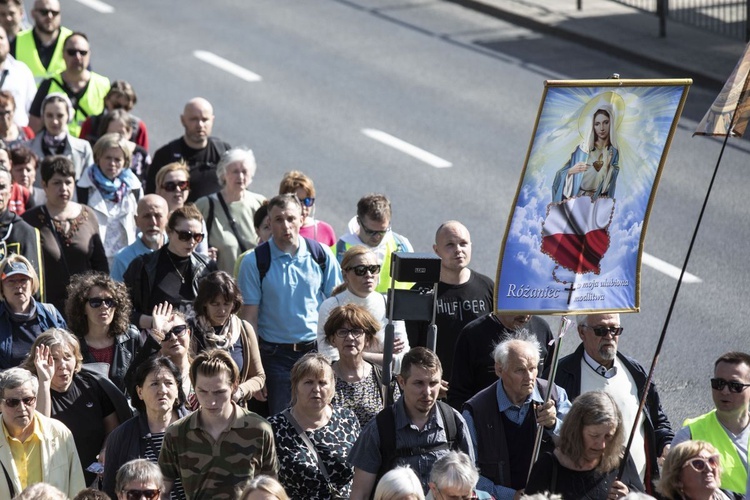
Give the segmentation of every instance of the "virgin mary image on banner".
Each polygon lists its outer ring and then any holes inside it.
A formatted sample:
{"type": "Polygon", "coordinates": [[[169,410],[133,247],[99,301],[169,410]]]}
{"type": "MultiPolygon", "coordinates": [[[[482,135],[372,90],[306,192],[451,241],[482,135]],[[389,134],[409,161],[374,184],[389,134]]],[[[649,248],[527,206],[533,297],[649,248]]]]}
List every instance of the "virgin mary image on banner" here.
{"type": "Polygon", "coordinates": [[[637,311],[639,299],[640,260],[648,217],[668,148],[687,93],[690,80],[600,80],[572,82],[547,82],[533,137],[503,241],[496,283],[496,310],[505,313],[520,312],[555,313],[607,311],[637,311]]]}

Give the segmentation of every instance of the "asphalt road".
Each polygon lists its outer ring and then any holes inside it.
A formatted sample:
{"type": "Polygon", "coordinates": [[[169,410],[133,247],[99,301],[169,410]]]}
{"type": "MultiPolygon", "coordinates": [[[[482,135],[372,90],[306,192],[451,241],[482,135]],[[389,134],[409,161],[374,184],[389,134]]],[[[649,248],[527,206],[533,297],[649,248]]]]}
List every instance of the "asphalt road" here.
{"type": "MultiPolygon", "coordinates": [[[[446,219],[459,219],[471,230],[474,246],[473,268],[490,276],[495,274],[501,240],[528,146],[545,79],[607,77],[615,71],[625,78],[690,77],[686,75],[662,75],[595,50],[530,32],[441,1],[377,0],[201,0],[109,0],[115,12],[102,14],[74,0],[63,3],[63,24],[90,35],[94,70],[115,79],[128,79],[140,97],[135,111],[148,125],[153,152],[160,145],[180,135],[179,115],[186,100],[198,95],[211,100],[216,112],[214,134],[234,144],[253,147],[259,166],[252,189],[271,197],[284,171],[300,169],[314,178],[318,192],[317,217],[343,232],[359,198],[367,192],[385,192],[393,202],[394,230],[409,237],[417,251],[430,251],[436,227],[446,219]],[[452,164],[449,168],[437,168],[364,135],[363,129],[381,130],[452,164]],[[196,58],[195,50],[213,53],[261,77],[260,81],[248,81],[196,58]]],[[[711,407],[708,380],[713,360],[724,351],[747,348],[743,309],[749,295],[745,242],[750,241],[745,186],[750,143],[734,140],[727,150],[687,269],[703,282],[682,286],[657,371],[657,382],[668,414],[674,425],[711,407]]],[[[690,135],[719,89],[692,88],[661,181],[646,238],[646,252],[680,268],[720,149],[719,141],[690,135]]],[[[642,270],[641,313],[624,316],[621,349],[649,366],[677,281],[645,265],[642,270]]],[[[579,344],[572,334],[565,338],[565,352],[579,344]]]]}

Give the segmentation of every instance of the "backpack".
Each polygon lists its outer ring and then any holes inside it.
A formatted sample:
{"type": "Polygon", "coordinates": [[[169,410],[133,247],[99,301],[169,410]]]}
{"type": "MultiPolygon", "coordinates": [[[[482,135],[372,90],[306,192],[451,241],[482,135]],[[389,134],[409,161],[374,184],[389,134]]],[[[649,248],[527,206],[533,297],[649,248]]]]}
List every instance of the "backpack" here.
{"type": "Polygon", "coordinates": [[[458,444],[462,437],[463,432],[459,433],[459,424],[457,414],[450,405],[441,401],[437,401],[437,409],[440,413],[445,427],[447,442],[439,443],[418,447],[396,448],[395,412],[393,406],[389,406],[377,414],[376,421],[380,441],[381,463],[376,480],[375,485],[385,473],[393,468],[397,459],[424,454],[431,451],[450,450],[459,451],[458,444]]]}
{"type": "MultiPolygon", "coordinates": [[[[261,286],[264,278],[270,268],[271,262],[271,256],[269,242],[265,242],[254,249],[256,257],[256,263],[259,274],[259,278],[261,286]]],[[[327,265],[327,255],[321,244],[314,240],[305,237],[301,237],[307,242],[308,248],[313,258],[320,268],[322,273],[325,273],[327,265]]]]}

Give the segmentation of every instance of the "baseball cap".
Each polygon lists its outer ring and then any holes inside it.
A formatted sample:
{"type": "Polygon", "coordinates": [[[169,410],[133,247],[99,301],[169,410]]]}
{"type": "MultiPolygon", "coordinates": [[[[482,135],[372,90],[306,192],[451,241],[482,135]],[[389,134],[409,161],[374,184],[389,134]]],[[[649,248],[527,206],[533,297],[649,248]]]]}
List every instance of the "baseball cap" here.
{"type": "Polygon", "coordinates": [[[28,267],[25,263],[18,261],[15,262],[8,262],[3,269],[1,274],[0,279],[4,280],[12,276],[17,275],[23,275],[32,279],[32,275],[28,267]]]}

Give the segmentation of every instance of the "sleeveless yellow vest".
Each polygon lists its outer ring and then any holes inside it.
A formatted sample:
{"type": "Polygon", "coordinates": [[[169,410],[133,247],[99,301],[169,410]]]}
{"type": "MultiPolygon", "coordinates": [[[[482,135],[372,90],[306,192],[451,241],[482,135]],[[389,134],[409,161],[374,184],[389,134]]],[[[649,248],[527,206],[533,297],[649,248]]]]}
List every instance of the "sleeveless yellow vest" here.
{"type": "MultiPolygon", "coordinates": [[[[396,237],[390,237],[386,243],[386,250],[384,259],[381,265],[381,269],[379,277],[379,281],[375,289],[376,292],[382,293],[386,293],[390,287],[391,277],[390,273],[391,259],[392,252],[403,251],[399,247],[396,237]]],[[[340,263],[345,252],[354,245],[339,240],[334,250],[340,263]]],[[[395,289],[411,289],[414,283],[403,282],[395,281],[395,289]]]]}
{"type": "MultiPolygon", "coordinates": [[[[87,117],[101,114],[104,109],[104,98],[109,91],[111,86],[108,78],[91,71],[91,78],[84,94],[74,107],[75,109],[73,120],[68,125],[68,129],[70,134],[75,137],[79,137],[82,125],[87,117]]],[[[57,83],[63,83],[61,74],[56,74],[51,79],[51,83],[49,89],[49,93],[58,92],[65,94],[65,90],[57,83]]]]}
{"type": "Polygon", "coordinates": [[[716,409],[708,413],[692,419],[686,419],[682,426],[689,426],[692,440],[702,440],[710,443],[719,451],[722,471],[721,478],[721,487],[739,493],[744,494],[746,490],[747,476],[747,471],[744,467],[733,443],[719,422],[716,416],[716,409]]]}
{"type": "Polygon", "coordinates": [[[38,88],[43,80],[63,71],[66,69],[66,64],[62,56],[64,41],[72,32],[69,28],[61,27],[59,36],[51,59],[48,68],[44,67],[39,57],[33,34],[33,29],[24,30],[17,35],[16,40],[16,51],[15,58],[20,61],[24,62],[31,70],[38,88]]]}

